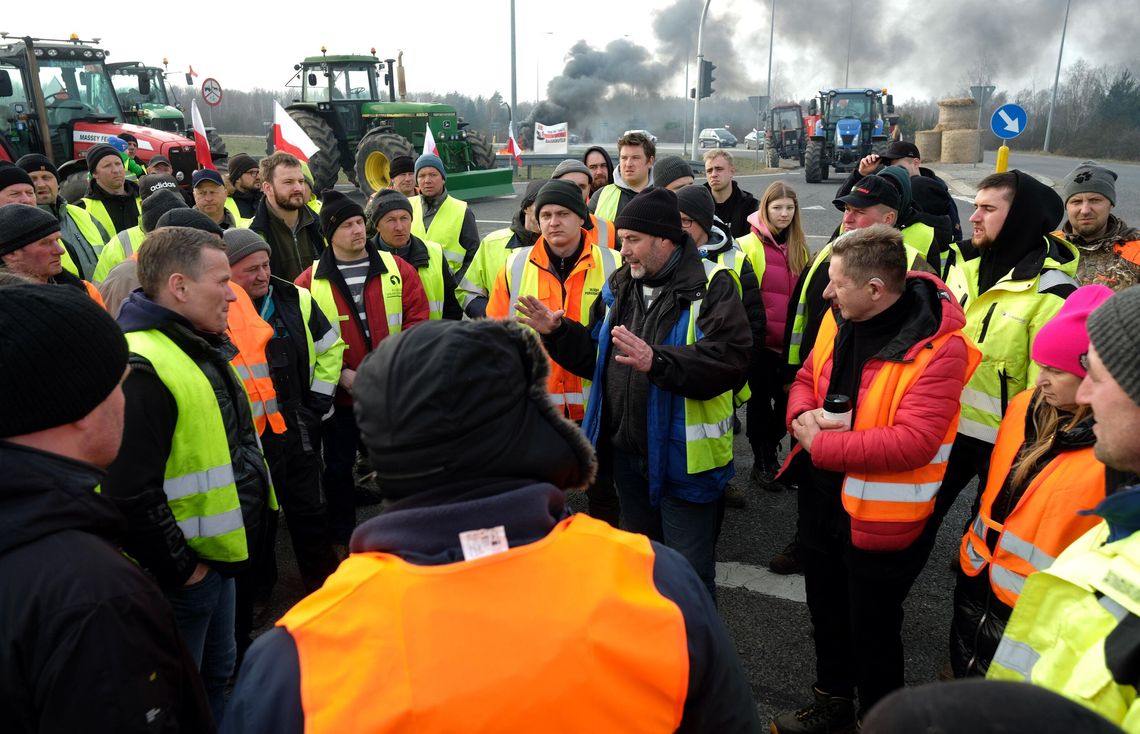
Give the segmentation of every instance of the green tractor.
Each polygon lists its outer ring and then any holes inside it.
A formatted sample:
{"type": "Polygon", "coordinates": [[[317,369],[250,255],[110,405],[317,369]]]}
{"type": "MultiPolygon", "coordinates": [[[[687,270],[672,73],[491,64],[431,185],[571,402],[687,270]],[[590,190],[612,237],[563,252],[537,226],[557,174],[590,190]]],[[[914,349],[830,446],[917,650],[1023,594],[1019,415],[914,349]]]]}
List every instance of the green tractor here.
{"type": "MultiPolygon", "coordinates": [[[[129,122],[135,124],[172,132],[193,139],[193,131],[187,124],[183,109],[168,81],[168,74],[165,68],[146,66],[141,62],[128,62],[108,63],[106,67],[111,77],[119,101],[129,122]]],[[[213,127],[207,127],[206,132],[212,158],[216,163],[228,158],[225,143],[213,127]]],[[[193,79],[187,73],[186,86],[193,86],[193,79]]]]}
{"type": "MultiPolygon", "coordinates": [[[[511,169],[497,169],[494,150],[484,135],[468,128],[451,105],[406,102],[402,57],[396,69],[392,58],[383,62],[374,55],[328,55],[322,46],[322,56],[308,57],[296,65],[293,80],[300,79],[301,97],[286,108],[291,117],[321,150],[308,161],[317,192],[335,185],[342,169],[367,197],[390,184],[389,165],[398,156],[416,157],[423,148],[426,130],[429,125],[439,154],[447,171],[447,191],[462,200],[513,194],[511,169]],[[380,79],[387,85],[388,101],[380,100],[380,79]],[[399,80],[400,102],[396,98],[396,76],[399,80]]],[[[267,136],[267,154],[274,150],[272,130],[267,136]]]]}

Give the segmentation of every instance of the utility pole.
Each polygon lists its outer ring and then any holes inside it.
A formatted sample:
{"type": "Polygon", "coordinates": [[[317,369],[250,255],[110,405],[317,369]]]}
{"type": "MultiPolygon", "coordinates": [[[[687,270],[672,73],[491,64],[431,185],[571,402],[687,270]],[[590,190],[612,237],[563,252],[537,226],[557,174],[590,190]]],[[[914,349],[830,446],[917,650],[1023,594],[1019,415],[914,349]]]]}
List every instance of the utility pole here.
{"type": "Polygon", "coordinates": [[[1047,124],[1043,148],[1044,153],[1048,153],[1050,149],[1051,133],[1051,129],[1057,96],[1065,39],[1067,28],[1067,22],[1071,5],[1071,0],[1067,0],[1066,9],[1062,30],[1060,47],[1055,77],[1047,120],[1047,124]]]}
{"type": "Polygon", "coordinates": [[[853,30],[853,0],[849,0],[849,32],[845,79],[844,87],[849,88],[849,78],[853,30]]]}
{"type": "MultiPolygon", "coordinates": [[[[687,45],[686,57],[685,78],[684,82],[683,99],[688,100],[689,90],[689,73],[691,61],[691,47],[687,45]]],[[[687,114],[683,114],[682,119],[683,157],[688,159],[688,151],[689,139],[687,125],[687,114]]]]}
{"type": "MultiPolygon", "coordinates": [[[[768,99],[767,108],[770,111],[772,107],[772,85],[774,37],[774,24],[776,4],[776,0],[771,0],[772,6],[771,11],[768,68],[768,76],[766,90],[766,94],[768,99]]],[[[760,151],[760,127],[762,123],[759,116],[760,111],[758,105],[758,110],[756,150],[756,157],[758,162],[760,151]]],[[[770,113],[767,117],[770,119],[770,113]]]]}
{"type": "Polygon", "coordinates": [[[509,110],[509,122],[513,126],[513,110],[517,108],[517,73],[516,50],[516,23],[515,0],[510,0],[510,37],[511,59],[511,96],[509,110]]]}
{"type": "Polygon", "coordinates": [[[694,102],[693,129],[691,139],[694,156],[698,149],[698,141],[700,126],[700,103],[702,90],[701,86],[701,73],[703,58],[703,28],[711,0],[705,0],[698,28],[697,55],[697,93],[694,102]]]}

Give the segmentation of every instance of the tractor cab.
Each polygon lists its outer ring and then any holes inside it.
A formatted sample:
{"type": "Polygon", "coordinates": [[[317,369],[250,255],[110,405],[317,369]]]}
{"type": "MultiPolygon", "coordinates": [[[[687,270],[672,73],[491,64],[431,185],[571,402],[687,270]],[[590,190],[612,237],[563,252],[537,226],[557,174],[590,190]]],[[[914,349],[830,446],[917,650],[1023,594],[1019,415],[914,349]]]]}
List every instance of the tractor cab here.
{"type": "Polygon", "coordinates": [[[157,67],[146,66],[141,62],[121,62],[107,65],[115,91],[128,120],[135,124],[181,133],[186,128],[184,115],[172,92],[168,87],[164,70],[157,67]]]}
{"type": "Polygon", "coordinates": [[[821,90],[818,97],[810,101],[809,116],[816,116],[811,134],[811,141],[805,152],[805,176],[809,183],[826,180],[829,166],[840,172],[854,170],[861,158],[886,146],[887,139],[886,118],[894,112],[892,97],[885,89],[859,88],[821,90]]]}
{"type": "Polygon", "coordinates": [[[797,103],[773,107],[771,111],[766,146],[769,167],[776,168],[782,159],[796,159],[802,166],[806,139],[802,109],[797,103]]]}

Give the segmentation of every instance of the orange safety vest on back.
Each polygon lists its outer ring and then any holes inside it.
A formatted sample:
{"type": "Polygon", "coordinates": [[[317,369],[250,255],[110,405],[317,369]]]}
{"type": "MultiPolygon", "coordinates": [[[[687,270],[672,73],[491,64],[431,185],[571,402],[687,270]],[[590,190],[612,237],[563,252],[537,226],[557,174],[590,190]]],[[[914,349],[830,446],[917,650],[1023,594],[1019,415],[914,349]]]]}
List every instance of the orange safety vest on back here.
{"type": "Polygon", "coordinates": [[[266,356],[266,347],[275,334],[273,327],[262,319],[248,294],[235,283],[230,283],[231,288],[238,299],[229,308],[227,332],[239,352],[231,362],[244,384],[250,400],[255,426],[259,435],[263,435],[267,422],[278,435],[286,431],[285,421],[278,409],[276,394],[266,356]]]}
{"type": "Polygon", "coordinates": [[[586,230],[586,243],[616,250],[616,228],[611,221],[599,218],[596,214],[590,213],[590,220],[593,225],[591,229],[586,230]]]}
{"type": "Polygon", "coordinates": [[[558,523],[543,540],[473,560],[433,566],[414,565],[386,552],[353,553],[319,590],[300,602],[276,624],[287,629],[296,644],[300,673],[300,691],[306,734],[350,732],[440,734],[447,732],[674,732],[681,723],[689,681],[686,623],[677,605],[659,592],[653,579],[655,553],[646,537],[617,531],[605,523],[579,513],[558,523]]]}
{"type": "MultiPolygon", "coordinates": [[[[923,522],[933,513],[936,497],[947,468],[947,462],[957,431],[959,415],[955,414],[937,451],[928,464],[917,469],[888,473],[867,473],[849,472],[844,478],[842,500],[844,508],[853,519],[868,522],[923,522]]],[[[885,362],[877,372],[865,394],[861,395],[852,430],[859,431],[894,425],[894,416],[905,394],[922,374],[932,359],[949,339],[958,338],[966,342],[968,358],[967,380],[981,360],[981,354],[959,330],[941,335],[930,340],[930,348],[919,349],[911,362],[885,362]]],[[[813,367],[813,388],[818,405],[823,405],[819,385],[823,367],[833,355],[837,326],[832,312],[829,308],[820,325],[814,348],[813,367]]]]}
{"type": "Polygon", "coordinates": [[[1092,446],[1058,454],[1033,477],[1016,505],[1002,524],[991,518],[993,503],[1000,493],[1025,441],[1026,416],[1031,406],[1034,389],[1029,389],[1013,398],[1000,425],[978,514],[962,539],[960,550],[961,569],[969,576],[977,576],[989,566],[991,586],[996,597],[1010,607],[1014,607],[1029,574],[1048,568],[1065,548],[1101,521],[1100,517],[1079,515],[1078,510],[1093,509],[1105,496],[1105,466],[1095,458],[1092,446]],[[988,528],[1000,533],[992,554],[985,540],[988,528]]]}

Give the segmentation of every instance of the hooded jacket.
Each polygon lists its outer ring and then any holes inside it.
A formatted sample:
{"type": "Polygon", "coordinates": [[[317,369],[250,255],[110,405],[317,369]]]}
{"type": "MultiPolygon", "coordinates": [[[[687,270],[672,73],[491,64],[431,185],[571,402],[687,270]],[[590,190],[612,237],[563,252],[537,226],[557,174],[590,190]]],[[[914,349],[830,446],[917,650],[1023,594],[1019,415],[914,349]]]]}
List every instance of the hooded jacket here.
{"type": "Polygon", "coordinates": [[[585,164],[591,152],[597,152],[601,154],[605,160],[608,172],[606,184],[614,184],[614,167],[611,156],[605,148],[601,146],[592,146],[585,151],[582,157],[582,162],[585,164]]]}
{"type": "Polygon", "coordinates": [[[956,239],[950,218],[945,215],[936,215],[924,211],[914,196],[913,183],[922,177],[911,177],[905,169],[899,166],[887,166],[879,170],[878,175],[894,183],[900,194],[901,200],[896,226],[900,231],[917,224],[924,224],[934,230],[933,240],[926,249],[919,248],[928,262],[937,272],[941,272],[941,253],[956,239]]]}
{"type": "Polygon", "coordinates": [[[243,219],[251,220],[255,217],[260,203],[264,195],[260,190],[246,191],[234,189],[230,196],[237,206],[239,214],[243,219]]]}
{"type": "Polygon", "coordinates": [[[213,732],[212,718],[198,670],[181,637],[171,608],[153,582],[119,552],[118,541],[128,526],[113,504],[93,491],[104,475],[97,467],[0,440],[0,583],[5,591],[0,606],[0,699],[5,701],[5,731],[213,732]]]}
{"type": "Polygon", "coordinates": [[[698,250],[706,259],[729,266],[722,256],[734,251],[742,260],[739,273],[742,300],[752,333],[752,350],[751,365],[759,364],[760,351],[764,349],[767,329],[767,316],[762,297],[762,293],[751,261],[746,254],[733,239],[727,236],[721,226],[724,222],[717,222],[709,233],[709,240],[698,250]]]}
{"type": "MultiPolygon", "coordinates": [[[[816,469],[837,474],[876,474],[913,470],[928,465],[939,450],[951,422],[958,413],[961,392],[967,370],[967,348],[964,338],[948,340],[902,397],[895,413],[894,424],[860,431],[823,431],[814,437],[809,459],[816,469]]],[[[834,380],[832,369],[839,359],[857,372],[854,408],[856,415],[879,370],[888,362],[912,362],[915,354],[936,338],[962,329],[966,322],[962,309],[953,299],[942,282],[928,273],[911,271],[905,284],[913,307],[894,336],[872,356],[860,365],[845,357],[843,350],[857,350],[857,325],[839,318],[835,352],[821,370],[818,389],[812,384],[816,352],[812,350],[790,389],[787,416],[789,421],[803,413],[823,406],[815,395],[826,396],[834,380]]],[[[888,549],[891,540],[903,537],[917,538],[928,520],[911,523],[877,523],[851,519],[851,532],[865,537],[858,547],[874,550],[875,537],[883,538],[882,549],[888,549]]],[[[796,443],[788,461],[802,453],[802,447],[796,443]]],[[[838,492],[833,499],[837,510],[843,512],[838,492]]]]}
{"type": "MultiPolygon", "coordinates": [[[[102,490],[121,510],[130,523],[124,549],[164,587],[179,586],[189,578],[200,560],[188,544],[168,504],[163,485],[167,460],[170,454],[178,416],[177,403],[148,360],[132,353],[130,360],[131,370],[123,386],[126,402],[122,449],[109,469],[102,490]]],[[[245,389],[229,362],[238,352],[227,336],[197,332],[184,317],[155,303],[140,291],[133,292],[121,309],[118,321],[125,333],[155,329],[167,336],[194,361],[215,391],[225,430],[249,548],[257,547],[267,508],[271,506],[270,482],[245,389]]],[[[247,562],[227,563],[203,561],[225,575],[232,575],[246,566],[247,562]]]]}
{"type": "MultiPolygon", "coordinates": [[[[930,169],[925,167],[920,167],[918,176],[909,176],[912,201],[920,212],[931,215],[932,219],[924,222],[937,229],[939,240],[944,245],[961,239],[962,235],[958,208],[945,182],[930,169]],[[949,225],[949,234],[944,233],[941,228],[949,225]],[[947,221],[940,218],[946,217],[947,221]]],[[[836,198],[846,196],[863,176],[856,167],[843,182],[837,191],[836,198]]],[[[886,166],[879,166],[873,173],[880,173],[886,166]]]]}

